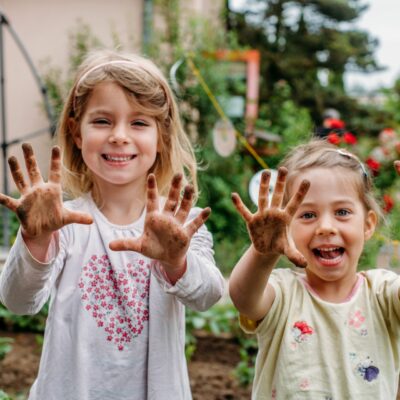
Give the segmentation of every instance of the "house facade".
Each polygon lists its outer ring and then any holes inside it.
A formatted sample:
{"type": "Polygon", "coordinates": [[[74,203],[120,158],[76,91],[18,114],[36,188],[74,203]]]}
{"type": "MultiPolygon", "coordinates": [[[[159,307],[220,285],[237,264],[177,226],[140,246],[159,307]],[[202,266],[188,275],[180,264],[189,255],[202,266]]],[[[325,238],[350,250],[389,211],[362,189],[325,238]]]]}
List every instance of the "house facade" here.
{"type": "MultiPolygon", "coordinates": [[[[4,157],[15,155],[23,163],[20,145],[22,141],[28,141],[33,145],[43,175],[47,177],[50,149],[53,142],[49,128],[49,121],[46,114],[41,91],[27,60],[22,51],[26,52],[40,79],[51,68],[61,69],[63,75],[68,73],[71,38],[81,25],[88,27],[91,33],[104,47],[111,48],[121,47],[126,51],[140,52],[145,42],[150,39],[153,29],[163,21],[159,11],[160,0],[29,0],[0,0],[1,25],[0,46],[0,54],[2,67],[2,82],[0,100],[2,104],[0,141],[4,152],[0,156],[0,191],[5,193],[5,185],[10,194],[15,188],[4,157]]],[[[180,22],[185,23],[186,16],[197,16],[213,20],[218,20],[223,0],[180,0],[180,22]]],[[[162,0],[167,6],[169,1],[162,0]]]]}

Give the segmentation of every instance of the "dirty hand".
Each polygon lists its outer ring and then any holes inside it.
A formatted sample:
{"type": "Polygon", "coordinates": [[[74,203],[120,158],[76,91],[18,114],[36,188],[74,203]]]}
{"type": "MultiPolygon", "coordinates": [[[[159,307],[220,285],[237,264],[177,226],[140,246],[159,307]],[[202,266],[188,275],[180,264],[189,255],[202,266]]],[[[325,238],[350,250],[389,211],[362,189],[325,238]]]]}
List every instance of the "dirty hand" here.
{"type": "Polygon", "coordinates": [[[270,175],[270,171],[264,171],[261,178],[258,201],[258,209],[256,213],[252,214],[242,201],[237,193],[232,193],[232,199],[236,208],[246,222],[251,240],[256,251],[264,255],[277,255],[283,254],[298,267],[306,267],[307,263],[304,257],[295,247],[288,233],[289,225],[296,211],[303,200],[310,186],[309,182],[305,180],[301,182],[300,186],[297,192],[289,201],[286,207],[282,208],[282,202],[284,191],[287,172],[285,167],[279,168],[277,181],[272,198],[270,206],[268,206],[268,199],[270,175]]]}
{"type": "Polygon", "coordinates": [[[111,250],[129,250],[141,253],[147,257],[158,260],[166,267],[172,269],[176,269],[184,267],[186,262],[186,254],[192,237],[210,215],[210,208],[206,208],[192,220],[186,224],[185,223],[192,205],[194,191],[192,186],[188,185],[185,187],[182,199],[179,206],[181,186],[182,188],[182,175],[178,174],[173,177],[171,187],[166,201],[162,211],[159,210],[159,198],[155,176],[150,174],[147,181],[147,196],[146,215],[143,234],[138,238],[131,238],[115,240],[110,243],[111,250]]]}
{"type": "Polygon", "coordinates": [[[12,211],[15,212],[21,224],[22,234],[27,238],[34,239],[41,236],[49,235],[66,225],[73,223],[88,224],[92,223],[92,217],[87,214],[71,211],[63,207],[62,200],[61,177],[61,157],[59,147],[55,146],[52,150],[49,177],[48,182],[44,182],[37,164],[33,150],[30,144],[24,143],[22,146],[26,167],[30,182],[28,185],[24,178],[23,173],[16,158],[12,156],[8,161],[11,173],[16,186],[22,196],[18,200],[0,193],[0,203],[12,211]]]}

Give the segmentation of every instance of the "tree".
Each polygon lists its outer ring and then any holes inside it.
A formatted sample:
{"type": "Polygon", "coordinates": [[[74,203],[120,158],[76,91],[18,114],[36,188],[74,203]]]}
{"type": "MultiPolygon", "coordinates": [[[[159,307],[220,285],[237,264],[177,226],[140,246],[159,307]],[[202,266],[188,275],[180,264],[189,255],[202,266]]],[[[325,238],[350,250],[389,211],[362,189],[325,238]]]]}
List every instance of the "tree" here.
{"type": "Polygon", "coordinates": [[[297,103],[310,109],[314,118],[318,119],[326,107],[334,107],[343,112],[343,116],[351,116],[357,106],[356,102],[346,95],[343,78],[346,71],[353,70],[371,72],[380,69],[374,57],[378,41],[365,32],[354,27],[354,23],[368,7],[359,0],[248,0],[244,10],[234,12],[228,8],[226,15],[226,27],[237,32],[240,44],[259,49],[262,54],[262,85],[260,95],[260,101],[267,101],[276,82],[282,79],[287,81],[291,87],[297,103]]]}

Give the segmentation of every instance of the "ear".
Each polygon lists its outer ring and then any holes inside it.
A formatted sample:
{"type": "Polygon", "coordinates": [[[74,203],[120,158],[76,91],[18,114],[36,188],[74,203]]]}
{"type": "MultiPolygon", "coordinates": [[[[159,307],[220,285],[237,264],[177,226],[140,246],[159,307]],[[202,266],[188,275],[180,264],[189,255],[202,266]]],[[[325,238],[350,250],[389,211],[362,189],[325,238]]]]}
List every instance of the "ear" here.
{"type": "Polygon", "coordinates": [[[364,229],[364,236],[366,241],[370,239],[372,236],[375,230],[377,223],[378,220],[377,215],[374,211],[370,210],[369,210],[366,217],[364,229]]]}
{"type": "Polygon", "coordinates": [[[74,118],[69,118],[68,121],[68,128],[70,132],[77,147],[80,149],[82,148],[82,140],[79,125],[74,118]]]}

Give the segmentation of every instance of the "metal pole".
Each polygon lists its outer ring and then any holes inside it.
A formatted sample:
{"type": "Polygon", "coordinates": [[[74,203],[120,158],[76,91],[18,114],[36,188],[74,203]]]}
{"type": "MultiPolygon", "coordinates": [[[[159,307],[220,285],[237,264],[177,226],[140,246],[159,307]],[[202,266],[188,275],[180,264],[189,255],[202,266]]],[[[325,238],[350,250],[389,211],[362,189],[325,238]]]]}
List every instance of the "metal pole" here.
{"type": "MultiPolygon", "coordinates": [[[[2,13],[0,15],[0,104],[1,129],[2,137],[2,144],[1,142],[3,161],[3,193],[7,195],[9,194],[8,179],[8,165],[7,161],[8,157],[7,150],[8,145],[7,144],[6,118],[5,105],[5,91],[4,86],[5,82],[4,75],[4,50],[3,29],[4,23],[8,23],[2,13]]],[[[9,230],[10,232],[10,221],[8,209],[6,207],[2,207],[3,221],[3,247],[9,247],[10,243],[9,230]]]]}

